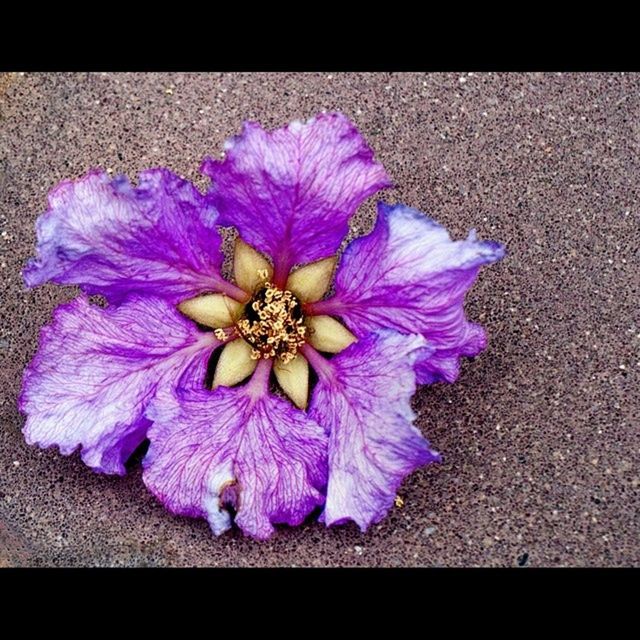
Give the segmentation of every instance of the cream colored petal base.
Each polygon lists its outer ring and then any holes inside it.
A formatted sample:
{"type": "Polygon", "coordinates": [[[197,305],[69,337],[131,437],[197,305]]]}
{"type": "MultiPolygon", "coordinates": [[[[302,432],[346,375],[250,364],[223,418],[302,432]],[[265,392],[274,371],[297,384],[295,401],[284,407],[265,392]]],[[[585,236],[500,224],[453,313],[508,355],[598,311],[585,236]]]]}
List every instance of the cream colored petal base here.
{"type": "Polygon", "coordinates": [[[242,339],[240,338],[228,343],[224,346],[217,364],[215,371],[212,389],[222,386],[232,386],[240,382],[253,373],[257,366],[258,360],[251,359],[252,347],[242,339]]]}
{"type": "Polygon", "coordinates": [[[203,325],[214,328],[224,328],[234,325],[237,320],[241,315],[244,305],[224,294],[207,294],[186,300],[178,305],[178,309],[185,315],[197,322],[203,325]]]}
{"type": "Polygon", "coordinates": [[[351,344],[357,341],[356,337],[343,325],[332,317],[324,315],[318,316],[310,316],[306,318],[306,324],[309,328],[308,336],[307,340],[316,350],[331,353],[338,353],[343,350],[351,344]]]}
{"type": "Polygon", "coordinates": [[[291,273],[287,281],[286,288],[294,293],[299,300],[304,303],[320,300],[329,288],[337,261],[337,258],[334,256],[329,258],[323,259],[303,266],[291,273]]]}
{"type": "Polygon", "coordinates": [[[273,369],[277,380],[281,388],[297,407],[301,409],[306,409],[308,404],[309,384],[309,367],[306,358],[298,353],[293,360],[285,364],[278,358],[275,359],[273,369]]]}
{"type": "Polygon", "coordinates": [[[241,238],[237,238],[234,250],[234,258],[233,267],[236,284],[246,292],[251,295],[259,285],[266,281],[270,281],[273,274],[273,268],[266,258],[245,242],[241,238]]]}

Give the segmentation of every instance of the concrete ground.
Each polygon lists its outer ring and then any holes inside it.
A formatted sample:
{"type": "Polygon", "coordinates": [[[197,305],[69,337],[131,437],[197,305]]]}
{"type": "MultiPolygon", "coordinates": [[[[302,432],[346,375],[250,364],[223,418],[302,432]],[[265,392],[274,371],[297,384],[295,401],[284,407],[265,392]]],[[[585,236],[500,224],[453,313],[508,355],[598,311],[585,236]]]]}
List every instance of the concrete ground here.
{"type": "MultiPolygon", "coordinates": [[[[443,566],[620,566],[640,564],[639,292],[640,75],[634,74],[325,74],[104,74],[27,74],[0,75],[0,272],[3,284],[0,311],[0,565],[443,566]],[[205,186],[197,171],[202,156],[221,152],[224,139],[238,132],[243,119],[254,119],[271,128],[324,110],[342,110],[355,121],[398,186],[385,198],[402,201],[433,215],[459,237],[475,226],[479,236],[505,242],[510,255],[500,264],[484,269],[467,302],[469,316],[487,327],[491,344],[477,360],[465,362],[457,384],[423,387],[415,397],[418,425],[446,461],[413,473],[401,488],[404,505],[362,535],[354,524],[328,529],[317,523],[279,530],[271,540],[258,544],[233,531],[213,538],[205,521],[173,517],[143,488],[139,465],[124,478],[95,475],[78,458],[26,446],[21,433],[24,418],[15,407],[22,371],[36,349],[38,333],[57,305],[75,296],[76,289],[49,286],[25,292],[19,271],[35,248],[34,220],[46,207],[46,193],[60,181],[99,166],[134,177],[145,167],[163,165],[205,186]]],[[[373,202],[366,202],[354,223],[358,235],[372,226],[373,202]]]]}

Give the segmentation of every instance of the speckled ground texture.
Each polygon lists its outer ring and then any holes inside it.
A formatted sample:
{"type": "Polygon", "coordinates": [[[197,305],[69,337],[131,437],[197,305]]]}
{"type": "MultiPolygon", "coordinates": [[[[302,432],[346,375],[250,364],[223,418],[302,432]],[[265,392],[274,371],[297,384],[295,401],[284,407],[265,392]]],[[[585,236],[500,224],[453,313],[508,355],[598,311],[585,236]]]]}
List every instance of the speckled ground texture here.
{"type": "MultiPolygon", "coordinates": [[[[0,273],[3,281],[0,332],[0,566],[640,566],[639,515],[639,282],[640,76],[631,74],[353,74],[349,73],[285,74],[14,74],[0,75],[0,273]],[[19,272],[35,247],[34,219],[46,208],[46,193],[62,179],[79,176],[95,165],[134,177],[145,167],[164,165],[206,187],[197,169],[203,155],[220,153],[224,140],[238,132],[243,119],[254,119],[271,128],[324,110],[341,110],[356,123],[398,185],[385,196],[429,212],[459,237],[475,226],[480,236],[504,242],[510,254],[502,263],[483,270],[466,303],[470,317],[487,327],[491,344],[479,358],[465,362],[457,384],[422,387],[414,398],[419,426],[446,460],[410,475],[400,491],[406,505],[362,535],[354,524],[328,529],[313,521],[298,528],[280,528],[271,540],[259,544],[234,531],[215,539],[205,521],[171,516],[143,487],[139,464],[124,478],[95,475],[74,456],[28,447],[21,436],[23,417],[15,407],[22,371],[36,349],[38,333],[57,305],[77,295],[75,288],[48,286],[25,292],[19,272]]],[[[374,202],[368,201],[355,218],[352,231],[358,235],[372,228],[374,202]]]]}

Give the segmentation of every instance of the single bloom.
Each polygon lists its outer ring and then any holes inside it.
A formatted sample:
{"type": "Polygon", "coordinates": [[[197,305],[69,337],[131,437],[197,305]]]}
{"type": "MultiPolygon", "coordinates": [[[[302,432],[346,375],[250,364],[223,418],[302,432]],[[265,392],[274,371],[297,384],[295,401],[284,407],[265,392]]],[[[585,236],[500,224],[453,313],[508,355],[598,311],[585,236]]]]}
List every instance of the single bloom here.
{"type": "Polygon", "coordinates": [[[143,171],[136,186],[95,169],[79,180],[63,182],[49,194],[49,209],[37,219],[37,253],[23,273],[29,287],[49,282],[78,285],[84,294],[55,311],[52,323],[42,329],[39,350],[25,371],[19,405],[27,417],[24,432],[28,444],[58,447],[66,456],[79,448],[84,462],[99,473],[125,474],[128,457],[148,438],[150,446],[143,460],[143,482],[173,513],[206,518],[216,535],[229,529],[233,522],[246,534],[261,540],[273,534],[275,524],[298,525],[313,512],[328,526],[352,520],[364,531],[388,513],[404,478],[416,468],[441,459],[415,425],[410,402],[417,384],[456,380],[461,356],[475,356],[487,345],[483,328],[467,320],[462,304],[482,265],[502,259],[505,250],[497,243],[477,240],[473,230],[466,240],[452,240],[445,229],[426,215],[403,204],[379,204],[374,231],[349,243],[339,260],[336,254],[348,231],[349,220],[362,201],[393,183],[353,124],[342,114],[330,113],[268,132],[255,123],[245,123],[241,134],[226,143],[224,160],[205,159],[201,169],[212,181],[206,195],[165,168],[143,171]],[[234,227],[238,233],[233,255],[233,283],[223,277],[220,226],[234,227]],[[104,295],[107,307],[92,304],[86,294],[104,295]]]}

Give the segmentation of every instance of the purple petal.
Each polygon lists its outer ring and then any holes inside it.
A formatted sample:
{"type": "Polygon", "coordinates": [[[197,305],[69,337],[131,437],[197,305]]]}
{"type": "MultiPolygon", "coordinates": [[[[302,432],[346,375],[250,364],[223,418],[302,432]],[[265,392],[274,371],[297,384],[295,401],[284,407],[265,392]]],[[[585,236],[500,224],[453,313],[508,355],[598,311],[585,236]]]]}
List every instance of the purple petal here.
{"type": "Polygon", "coordinates": [[[262,393],[256,394],[252,379],[246,386],[233,388],[219,387],[216,391],[190,390],[172,397],[167,393],[153,403],[148,415],[154,420],[149,433],[151,444],[144,462],[144,480],[149,489],[174,513],[207,518],[215,534],[219,535],[231,526],[231,518],[225,506],[232,504],[237,511],[235,522],[247,535],[263,540],[273,533],[272,523],[299,524],[324,498],[321,492],[326,484],[326,456],[327,438],[322,428],[286,401],[262,393]]]}
{"type": "Polygon", "coordinates": [[[159,296],[173,302],[207,291],[223,291],[230,286],[221,279],[219,271],[223,256],[220,250],[221,239],[215,228],[215,212],[194,186],[164,168],[141,172],[138,187],[134,189],[125,177],[111,180],[105,172],[96,169],[76,181],[64,181],[49,194],[49,210],[40,216],[37,222],[37,257],[29,262],[24,272],[26,284],[31,287],[51,281],[60,284],[78,284],[88,293],[104,294],[111,302],[118,302],[130,295],[143,294],[159,296]]]}
{"type": "Polygon", "coordinates": [[[420,466],[440,459],[439,455],[430,448],[429,444],[413,424],[414,414],[409,404],[416,387],[414,361],[427,348],[424,338],[418,335],[406,336],[390,330],[367,335],[330,360],[324,374],[320,372],[308,415],[329,430],[329,478],[324,519],[328,526],[351,519],[364,531],[369,525],[382,519],[392,505],[398,488],[405,476],[420,466]]]}
{"type": "Polygon", "coordinates": [[[505,255],[503,246],[495,242],[477,241],[473,230],[464,241],[452,241],[446,229],[417,210],[401,205],[390,206],[380,203],[378,209],[378,220],[371,234],[355,240],[346,248],[337,272],[334,298],[311,305],[317,313],[326,313],[341,316],[351,330],[359,336],[382,327],[392,328],[403,333],[421,333],[435,349],[433,354],[419,359],[417,364],[418,382],[424,383],[442,380],[453,382],[458,374],[460,356],[475,356],[487,345],[483,328],[467,321],[463,307],[465,294],[474,281],[481,265],[497,261],[505,255]]]}
{"type": "Polygon", "coordinates": [[[81,445],[83,461],[98,472],[125,474],[124,462],[145,438],[149,422],[143,413],[159,387],[203,385],[210,353],[218,343],[211,333],[201,333],[172,307],[160,299],[149,298],[132,300],[119,307],[99,308],[82,297],[56,309],[52,324],[42,329],[39,350],[25,372],[19,406],[27,416],[24,433],[28,443],[46,447],[57,445],[63,454],[68,455],[81,445]]]}
{"type": "Polygon", "coordinates": [[[256,123],[246,122],[241,135],[227,142],[224,162],[206,158],[201,169],[213,180],[211,196],[221,215],[221,223],[236,226],[246,242],[274,258],[277,273],[286,273],[295,263],[307,263],[330,255],[335,252],[348,230],[348,220],[357,207],[366,197],[391,184],[383,166],[373,160],[373,153],[355,127],[343,114],[320,114],[304,124],[297,121],[272,132],[266,132],[256,123]]]}

